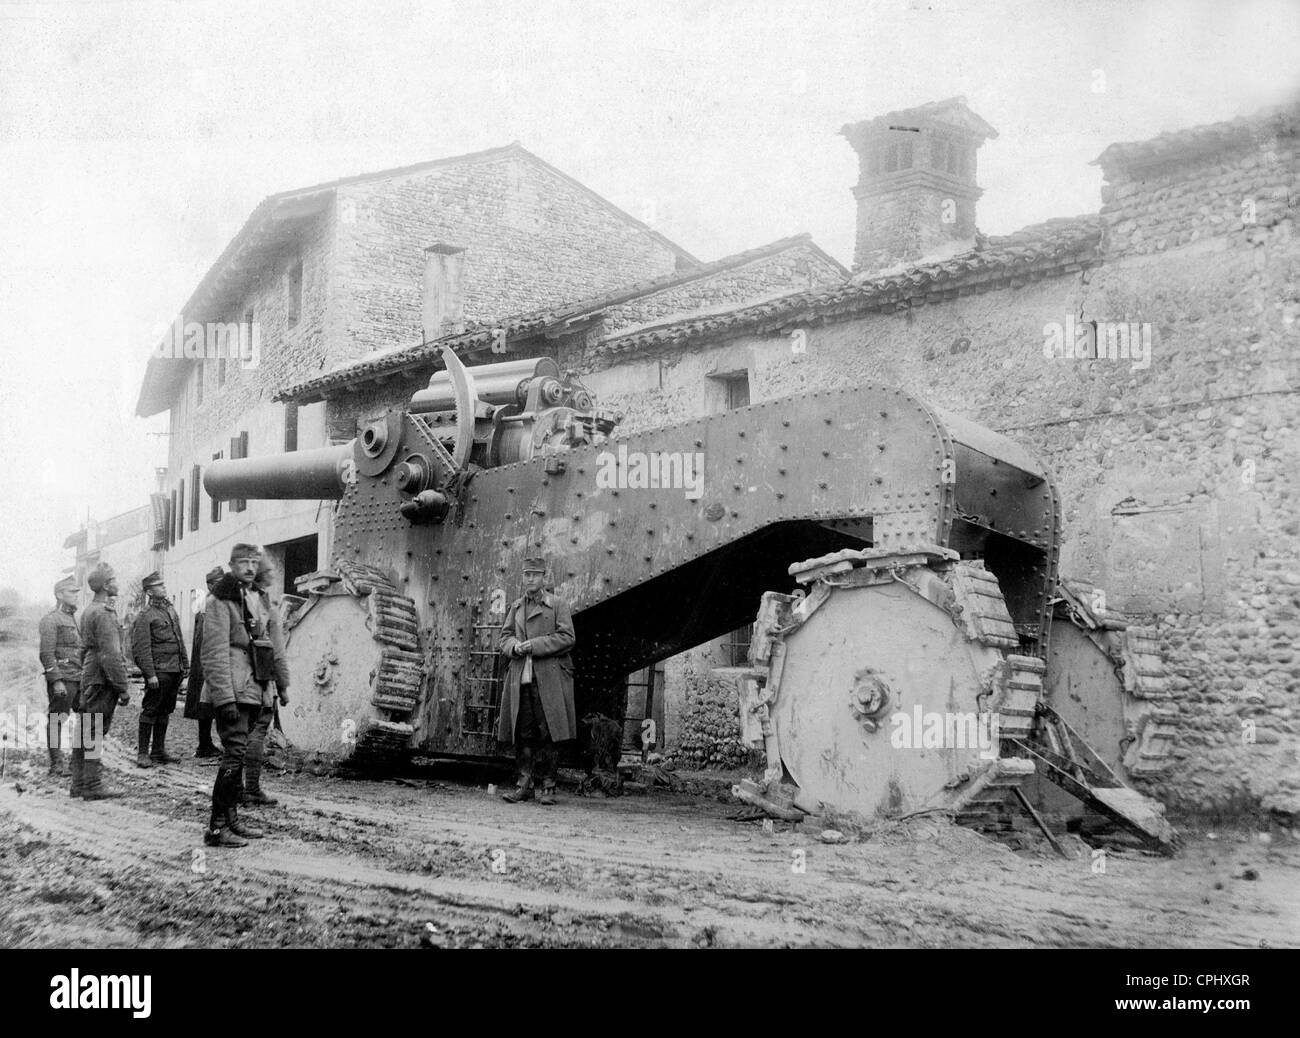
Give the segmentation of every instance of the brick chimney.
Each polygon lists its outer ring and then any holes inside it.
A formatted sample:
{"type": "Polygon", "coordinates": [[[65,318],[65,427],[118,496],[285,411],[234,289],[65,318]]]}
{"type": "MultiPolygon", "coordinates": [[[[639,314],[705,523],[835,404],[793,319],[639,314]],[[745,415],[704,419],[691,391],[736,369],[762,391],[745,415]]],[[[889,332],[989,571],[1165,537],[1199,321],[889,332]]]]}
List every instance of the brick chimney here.
{"type": "Polygon", "coordinates": [[[464,328],[463,314],[464,308],[463,283],[466,251],[463,247],[439,243],[426,248],[423,293],[422,316],[423,341],[429,342],[448,334],[459,332],[464,328]]]}
{"type": "Polygon", "coordinates": [[[854,271],[868,274],[900,264],[911,264],[937,252],[955,253],[974,240],[976,201],[982,193],[976,182],[976,152],[985,139],[997,138],[997,131],[969,109],[961,96],[845,125],[841,130],[859,156],[860,178],[852,190],[857,201],[857,230],[854,271]]]}

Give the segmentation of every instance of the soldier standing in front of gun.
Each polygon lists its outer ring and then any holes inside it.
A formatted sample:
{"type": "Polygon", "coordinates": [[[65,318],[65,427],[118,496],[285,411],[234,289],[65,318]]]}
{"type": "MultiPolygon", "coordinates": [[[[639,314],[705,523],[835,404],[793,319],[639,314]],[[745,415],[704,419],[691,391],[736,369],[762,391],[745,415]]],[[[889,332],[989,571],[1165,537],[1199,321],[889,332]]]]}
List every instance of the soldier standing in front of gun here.
{"type": "Polygon", "coordinates": [[[524,563],[525,594],[510,606],[502,627],[498,648],[509,660],[499,716],[497,737],[501,743],[515,743],[519,775],[517,788],[502,795],[504,800],[514,804],[534,797],[534,781],[541,781],[535,798],[539,804],[554,804],[558,755],[555,743],[577,737],[571,651],[576,641],[569,605],[560,598],[545,591],[546,563],[542,557],[528,557],[524,563]]]}
{"type": "MultiPolygon", "coordinates": [[[[222,754],[212,741],[213,715],[211,705],[201,702],[201,692],[203,687],[202,650],[203,610],[197,610],[194,620],[194,630],[191,648],[190,669],[183,716],[198,722],[198,745],[194,757],[202,759],[218,757],[222,754]]],[[[208,572],[205,578],[209,595],[226,571],[218,565],[208,572]]]]}
{"type": "Polygon", "coordinates": [[[181,680],[189,665],[182,637],[179,617],[168,598],[164,578],[156,571],[143,578],[142,585],[148,601],[135,620],[132,632],[132,648],[134,661],[145,677],[146,687],[139,720],[137,767],[147,768],[155,764],[175,764],[179,759],[166,753],[165,741],[169,718],[175,707],[181,680]]]}
{"type": "MultiPolygon", "coordinates": [[[[273,806],[279,803],[277,799],[267,794],[261,787],[260,779],[265,759],[265,749],[270,727],[274,719],[274,703],[261,711],[249,733],[243,778],[243,785],[240,803],[258,806],[273,806]]],[[[278,616],[276,604],[269,601],[269,592],[272,581],[272,570],[264,555],[259,563],[254,587],[266,597],[272,611],[278,616]]]]}
{"type": "Polygon", "coordinates": [[[107,601],[118,592],[114,570],[102,562],[88,575],[87,582],[94,594],[94,599],[83,612],[80,622],[82,649],[81,685],[72,705],[78,721],[77,745],[72,751],[71,794],[89,801],[121,796],[123,792],[106,787],[103,782],[101,757],[115,707],[129,703],[128,680],[121,639],[121,627],[116,614],[107,601]]]}
{"type": "Polygon", "coordinates": [[[269,681],[275,680],[281,704],[287,704],[290,679],[278,618],[265,591],[255,586],[261,552],[255,545],[236,544],[230,558],[231,573],[220,579],[205,602],[202,657],[204,676],[202,701],[213,706],[223,752],[213,791],[211,817],[203,838],[209,846],[246,846],[246,839],[264,836],[260,830],[241,822],[238,816],[243,771],[249,738],[265,711],[270,711],[273,704],[269,681]]]}
{"type": "Polygon", "coordinates": [[[81,674],[81,637],[75,618],[75,612],[80,586],[76,578],[68,576],[54,584],[56,608],[41,618],[39,625],[39,655],[47,685],[49,774],[62,777],[70,775],[60,747],[61,723],[72,710],[72,702],[79,690],[81,674]]]}

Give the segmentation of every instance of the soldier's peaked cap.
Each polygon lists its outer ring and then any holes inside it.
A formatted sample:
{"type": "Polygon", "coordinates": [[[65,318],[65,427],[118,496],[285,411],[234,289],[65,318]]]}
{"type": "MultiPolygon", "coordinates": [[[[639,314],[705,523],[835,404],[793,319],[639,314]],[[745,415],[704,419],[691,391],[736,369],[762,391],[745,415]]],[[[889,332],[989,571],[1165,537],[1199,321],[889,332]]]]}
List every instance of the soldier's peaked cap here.
{"type": "Polygon", "coordinates": [[[158,571],[154,571],[142,579],[142,588],[148,588],[152,586],[164,584],[164,579],[158,571]]]}
{"type": "Polygon", "coordinates": [[[54,585],[54,593],[58,594],[69,591],[80,591],[80,584],[76,577],[71,575],[58,580],[54,585]]]}
{"type": "Polygon", "coordinates": [[[547,564],[545,558],[538,556],[530,556],[525,558],[523,565],[524,572],[534,571],[541,572],[545,572],[547,568],[547,564]]]}
{"type": "Polygon", "coordinates": [[[256,544],[238,543],[232,548],[229,561],[233,562],[239,559],[245,559],[249,558],[260,559],[262,555],[261,549],[256,544]]]}

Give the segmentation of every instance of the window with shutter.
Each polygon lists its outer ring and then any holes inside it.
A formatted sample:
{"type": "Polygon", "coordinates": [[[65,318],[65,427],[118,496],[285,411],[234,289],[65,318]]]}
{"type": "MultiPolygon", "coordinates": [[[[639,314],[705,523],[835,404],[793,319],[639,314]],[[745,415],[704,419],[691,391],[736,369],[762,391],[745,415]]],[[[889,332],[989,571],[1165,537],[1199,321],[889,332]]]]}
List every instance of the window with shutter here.
{"type": "MultiPolygon", "coordinates": [[[[241,431],[239,435],[231,439],[230,450],[232,460],[248,458],[248,431],[241,431]]],[[[247,506],[247,501],[243,499],[235,499],[231,501],[230,507],[232,512],[243,512],[247,506]]]]}
{"type": "Polygon", "coordinates": [[[191,477],[190,522],[190,530],[195,531],[199,530],[200,494],[200,487],[201,467],[196,464],[192,466],[191,477]]]}
{"type": "MultiPolygon", "coordinates": [[[[219,523],[221,519],[221,508],[222,502],[214,498],[210,498],[210,521],[214,524],[219,523]]],[[[224,452],[217,452],[211,457],[214,461],[222,459],[224,452]]]]}

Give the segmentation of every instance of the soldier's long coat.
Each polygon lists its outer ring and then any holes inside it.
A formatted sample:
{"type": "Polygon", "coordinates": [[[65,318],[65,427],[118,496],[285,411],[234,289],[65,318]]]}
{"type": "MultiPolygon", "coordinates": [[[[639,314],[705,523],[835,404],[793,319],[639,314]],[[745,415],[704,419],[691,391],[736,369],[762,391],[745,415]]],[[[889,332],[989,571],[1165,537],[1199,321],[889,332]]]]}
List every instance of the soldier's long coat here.
{"type": "Polygon", "coordinates": [[[567,603],[555,595],[544,593],[535,601],[528,601],[526,596],[518,599],[511,605],[504,620],[497,648],[509,658],[509,665],[503,688],[497,731],[498,741],[513,744],[519,706],[519,693],[526,657],[508,656],[516,642],[528,640],[532,643],[533,675],[552,740],[557,742],[577,737],[571,650],[576,641],[571,613],[567,603]]]}
{"type": "MultiPolygon", "coordinates": [[[[216,710],[229,703],[270,707],[276,701],[269,684],[260,685],[253,679],[248,647],[250,642],[245,624],[241,582],[232,574],[226,574],[215,585],[205,604],[201,652],[204,681],[199,700],[216,710]]],[[[290,676],[277,612],[263,589],[254,587],[248,593],[260,596],[267,619],[266,636],[274,647],[274,683],[283,691],[289,688],[290,676]]]]}

